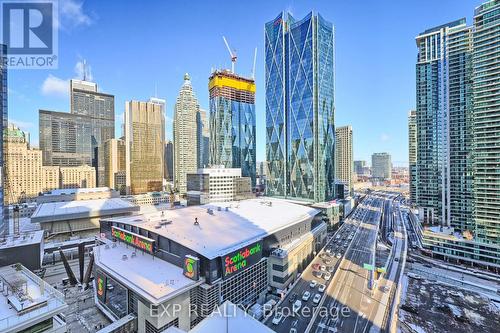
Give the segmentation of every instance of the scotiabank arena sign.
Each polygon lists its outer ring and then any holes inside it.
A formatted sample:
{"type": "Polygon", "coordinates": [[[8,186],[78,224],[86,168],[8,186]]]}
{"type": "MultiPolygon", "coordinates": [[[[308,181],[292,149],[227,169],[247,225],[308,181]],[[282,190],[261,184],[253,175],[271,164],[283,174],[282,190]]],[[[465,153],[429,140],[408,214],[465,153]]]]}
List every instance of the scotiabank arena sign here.
{"type": "Polygon", "coordinates": [[[230,277],[242,271],[256,263],[259,262],[262,257],[262,242],[258,242],[253,244],[242,248],[227,255],[222,257],[223,278],[227,278],[230,277]]]}
{"type": "Polygon", "coordinates": [[[154,240],[123,229],[118,227],[112,226],[112,236],[115,238],[133,246],[148,252],[153,253],[154,240]]]}

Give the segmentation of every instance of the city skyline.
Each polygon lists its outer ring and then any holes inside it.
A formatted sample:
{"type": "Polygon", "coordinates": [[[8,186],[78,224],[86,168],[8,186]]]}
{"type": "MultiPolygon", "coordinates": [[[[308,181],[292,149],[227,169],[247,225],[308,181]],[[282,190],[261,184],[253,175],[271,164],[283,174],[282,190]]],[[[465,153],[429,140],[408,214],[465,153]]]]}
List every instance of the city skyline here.
{"type": "MultiPolygon", "coordinates": [[[[177,29],[175,36],[167,35],[158,52],[145,58],[143,52],[128,47],[126,56],[116,52],[115,44],[127,43],[116,29],[138,29],[150,39],[158,39],[166,28],[158,23],[147,29],[139,26],[127,27],[116,23],[128,14],[144,11],[132,4],[109,11],[108,4],[86,1],[72,15],[61,13],[64,26],[60,31],[59,70],[9,71],[9,98],[10,120],[31,133],[33,145],[38,146],[39,141],[37,123],[34,119],[38,109],[44,109],[70,112],[68,79],[83,77],[83,59],[87,60],[87,77],[98,84],[102,92],[115,95],[115,137],[121,137],[121,126],[126,101],[131,99],[146,100],[155,95],[166,100],[167,122],[166,138],[172,139],[172,121],[179,76],[188,71],[192,77],[193,89],[197,92],[201,108],[209,110],[208,79],[212,68],[230,68],[230,60],[222,38],[223,34],[237,53],[236,73],[250,77],[252,67],[254,47],[258,47],[256,71],[256,95],[257,161],[265,161],[265,113],[263,24],[275,17],[276,12],[288,9],[297,17],[303,17],[312,9],[328,18],[336,27],[336,125],[352,125],[354,132],[354,159],[368,161],[374,151],[388,151],[393,157],[394,165],[407,165],[407,145],[397,138],[407,137],[406,113],[415,106],[415,89],[413,84],[415,44],[410,42],[421,30],[465,16],[470,23],[472,19],[470,8],[479,5],[480,1],[458,3],[443,1],[434,5],[435,13],[421,13],[417,19],[410,14],[419,4],[409,3],[396,9],[390,6],[391,1],[385,1],[381,4],[331,4],[323,2],[305,3],[276,2],[265,6],[261,3],[249,4],[237,4],[234,13],[249,11],[255,15],[251,18],[236,14],[223,22],[217,22],[201,39],[198,32],[204,30],[203,14],[194,14],[187,29],[177,29]],[[374,56],[371,52],[376,41],[367,40],[362,45],[352,42],[375,24],[383,34],[393,24],[385,20],[396,13],[403,30],[395,32],[398,42],[374,56]],[[367,18],[373,10],[380,18],[375,22],[350,22],[341,14],[357,12],[367,18]],[[92,44],[100,47],[88,47],[90,37],[95,38],[96,30],[106,32],[92,44]],[[137,68],[130,67],[131,61],[140,61],[148,58],[137,68]],[[107,46],[104,40],[113,37],[115,42],[107,46]],[[126,71],[128,76],[137,78],[133,81],[123,79],[126,71]],[[197,48],[206,50],[200,59],[197,48]],[[397,60],[389,56],[395,52],[399,55],[397,60]],[[361,92],[366,98],[355,98],[361,92]],[[392,89],[383,89],[378,86],[388,86],[392,89]],[[109,62],[116,66],[103,66],[109,62]],[[239,29],[233,29],[237,21],[239,29]]],[[[180,23],[182,6],[173,3],[169,8],[172,24],[180,23]]],[[[211,12],[203,10],[206,4],[200,3],[200,13],[211,12]]],[[[158,12],[166,5],[160,3],[158,12]]]]}

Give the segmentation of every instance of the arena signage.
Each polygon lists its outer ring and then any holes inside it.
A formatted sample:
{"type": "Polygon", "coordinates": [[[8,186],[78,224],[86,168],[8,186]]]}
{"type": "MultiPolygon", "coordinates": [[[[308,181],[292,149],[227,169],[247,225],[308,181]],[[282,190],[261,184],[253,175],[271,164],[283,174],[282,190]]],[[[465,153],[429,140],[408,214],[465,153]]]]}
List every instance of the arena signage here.
{"type": "Polygon", "coordinates": [[[242,271],[256,263],[262,258],[262,244],[260,241],[258,242],[242,248],[227,255],[222,257],[222,261],[223,273],[224,278],[230,277],[242,271]]]}
{"type": "Polygon", "coordinates": [[[153,253],[153,248],[154,240],[137,234],[131,232],[118,227],[112,226],[112,235],[113,237],[133,246],[148,252],[153,253]]]}
{"type": "Polygon", "coordinates": [[[196,257],[190,255],[186,255],[184,259],[184,265],[183,274],[187,277],[195,281],[198,281],[199,277],[199,259],[196,257]]]}

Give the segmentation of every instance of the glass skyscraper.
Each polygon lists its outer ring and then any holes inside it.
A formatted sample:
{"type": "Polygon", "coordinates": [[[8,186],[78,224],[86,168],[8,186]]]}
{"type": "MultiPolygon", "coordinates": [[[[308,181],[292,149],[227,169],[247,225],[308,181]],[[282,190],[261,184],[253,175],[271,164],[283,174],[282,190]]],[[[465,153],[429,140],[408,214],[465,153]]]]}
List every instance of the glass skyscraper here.
{"type": "Polygon", "coordinates": [[[92,166],[96,167],[97,175],[97,182],[98,186],[105,186],[104,157],[104,151],[103,146],[106,141],[115,137],[115,126],[114,128],[115,119],[114,96],[112,95],[99,92],[96,83],[83,80],[71,80],[70,85],[71,113],[90,117],[92,129],[91,142],[92,166]]]}
{"type": "Polygon", "coordinates": [[[418,53],[416,69],[416,121],[417,125],[416,204],[423,208],[423,217],[424,223],[455,227],[462,231],[469,228],[472,221],[472,202],[471,141],[472,84],[471,61],[471,28],[466,26],[465,18],[423,31],[416,39],[418,53]]]}
{"type": "Polygon", "coordinates": [[[8,96],[7,87],[7,67],[4,60],[6,56],[6,45],[0,44],[0,118],[0,236],[8,231],[8,222],[7,211],[4,207],[4,194],[5,168],[3,139],[4,135],[4,130],[7,130],[8,125],[7,100],[8,96]]]}
{"type": "Polygon", "coordinates": [[[335,140],[334,117],[334,27],[320,15],[311,13],[301,20],[297,21],[288,13],[284,12],[265,25],[266,136],[266,155],[268,167],[267,195],[292,198],[318,202],[332,199],[335,195],[335,182],[334,151],[335,140]]]}
{"type": "Polygon", "coordinates": [[[86,165],[91,165],[92,161],[92,120],[89,116],[60,112],[43,110],[39,110],[39,140],[40,148],[43,152],[43,165],[52,166],[68,167],[86,165]]]}
{"type": "Polygon", "coordinates": [[[473,57],[473,70],[474,80],[473,84],[474,100],[473,130],[474,134],[473,148],[474,152],[474,163],[473,167],[474,179],[474,219],[476,236],[480,242],[500,244],[500,84],[499,80],[500,74],[498,63],[500,56],[500,1],[494,0],[487,2],[475,9],[474,20],[473,44],[474,48],[473,57]]]}
{"type": "Polygon", "coordinates": [[[214,72],[209,79],[210,107],[210,165],[223,165],[228,168],[241,168],[242,176],[251,178],[252,186],[255,186],[256,178],[256,149],[255,130],[256,126],[255,109],[255,85],[254,80],[245,78],[226,70],[214,72]]]}
{"type": "Polygon", "coordinates": [[[416,110],[411,110],[408,114],[408,126],[409,158],[409,188],[410,200],[415,203],[416,197],[416,189],[417,185],[416,178],[416,172],[417,150],[417,133],[416,114],[416,110]]]}

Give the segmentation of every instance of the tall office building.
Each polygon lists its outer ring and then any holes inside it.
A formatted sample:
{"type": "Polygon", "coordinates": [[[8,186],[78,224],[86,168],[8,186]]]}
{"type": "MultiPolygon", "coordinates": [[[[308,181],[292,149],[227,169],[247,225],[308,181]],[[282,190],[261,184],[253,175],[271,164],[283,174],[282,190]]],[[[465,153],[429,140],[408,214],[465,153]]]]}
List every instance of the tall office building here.
{"type": "Polygon", "coordinates": [[[207,112],[201,108],[197,114],[197,132],[198,168],[205,168],[209,166],[210,137],[209,122],[207,118],[207,112]]]}
{"type": "Polygon", "coordinates": [[[126,192],[126,183],[116,183],[117,174],[126,172],[126,151],[125,140],[119,139],[109,139],[103,144],[104,158],[105,163],[104,167],[105,181],[104,186],[117,190],[121,192],[126,192]]]}
{"type": "Polygon", "coordinates": [[[357,160],[353,162],[354,168],[354,172],[355,172],[357,176],[369,176],[369,168],[366,161],[364,160],[357,160]]]}
{"type": "Polygon", "coordinates": [[[173,145],[172,141],[168,140],[165,145],[165,166],[164,177],[167,181],[172,182],[174,177],[173,165],[174,161],[173,154],[173,145]]]}
{"type": "Polygon", "coordinates": [[[475,225],[474,232],[479,242],[500,244],[500,114],[500,88],[498,62],[500,55],[500,1],[494,0],[487,2],[476,8],[474,15],[474,22],[473,43],[474,49],[472,62],[474,79],[473,84],[474,107],[473,126],[474,142],[473,146],[474,156],[473,170],[474,178],[473,184],[474,192],[473,196],[474,202],[473,214],[475,225]]]}
{"type": "Polygon", "coordinates": [[[335,195],[335,178],[334,155],[335,134],[334,123],[334,26],[317,14],[311,13],[298,22],[288,13],[282,13],[265,25],[266,138],[266,158],[268,165],[268,177],[266,191],[267,195],[293,198],[319,202],[332,199],[335,195]]]}
{"type": "MultiPolygon", "coordinates": [[[[0,138],[3,138],[4,134],[4,129],[7,128],[8,122],[7,100],[8,96],[7,87],[7,68],[6,63],[4,60],[6,56],[6,45],[0,43],[0,138]]],[[[8,223],[4,222],[8,220],[7,209],[4,209],[4,183],[5,179],[4,166],[4,151],[3,140],[0,139],[0,236],[8,231],[8,223]]]]}
{"type": "Polygon", "coordinates": [[[388,153],[382,152],[384,153],[376,153],[372,154],[372,177],[381,180],[386,180],[391,179],[392,175],[392,166],[391,157],[388,153]]]}
{"type": "Polygon", "coordinates": [[[39,110],[39,140],[40,148],[43,153],[43,164],[49,166],[57,166],[64,167],[68,166],[92,165],[92,121],[90,116],[83,115],[43,110],[39,110]]]}
{"type": "Polygon", "coordinates": [[[14,204],[29,198],[34,198],[40,194],[38,193],[59,188],[59,167],[42,166],[42,151],[38,149],[31,149],[29,141],[29,133],[21,130],[13,124],[10,124],[4,131],[3,141],[5,145],[5,152],[4,150],[5,161],[6,185],[9,189],[5,196],[5,202],[9,204],[14,204]]]}
{"type": "Polygon", "coordinates": [[[469,229],[472,221],[472,190],[471,153],[472,78],[471,74],[472,30],[467,26],[464,18],[425,31],[416,37],[418,52],[416,71],[416,88],[417,96],[416,113],[417,139],[416,154],[416,204],[422,208],[424,223],[458,227],[461,230],[469,229]]]}
{"type": "Polygon", "coordinates": [[[416,110],[410,110],[408,114],[408,126],[409,160],[409,189],[410,199],[414,204],[416,201],[417,181],[416,174],[417,152],[417,133],[416,110]]]}
{"type": "Polygon", "coordinates": [[[349,124],[348,126],[342,126],[335,129],[336,136],[335,153],[336,180],[341,182],[348,186],[349,192],[353,192],[353,137],[352,128],[349,124]]]}
{"type": "Polygon", "coordinates": [[[161,191],[163,184],[164,160],[165,126],[164,107],[158,103],[152,102],[129,101],[126,103],[125,118],[125,136],[126,158],[126,189],[128,194],[139,194],[154,191],[161,191]]]}
{"type": "Polygon", "coordinates": [[[99,163],[99,159],[104,160],[104,153],[103,149],[99,150],[107,140],[114,138],[115,134],[115,117],[114,96],[109,94],[98,92],[98,88],[96,83],[83,80],[73,80],[70,80],[70,97],[71,113],[80,115],[89,116],[91,120],[91,143],[92,165],[97,169],[97,182],[99,186],[104,186],[105,180],[104,167],[104,163],[99,163]]]}
{"type": "Polygon", "coordinates": [[[189,75],[186,73],[184,76],[184,82],[181,88],[175,104],[173,130],[174,128],[174,188],[181,194],[186,194],[186,177],[187,173],[196,173],[198,164],[198,140],[197,115],[200,109],[197,99],[193,91],[189,75]]]}
{"type": "Polygon", "coordinates": [[[241,168],[243,177],[250,177],[255,186],[256,173],[256,143],[255,130],[256,126],[255,109],[255,81],[235,74],[228,70],[214,71],[209,79],[210,111],[210,164],[215,165],[223,165],[228,168],[241,168]]]}

